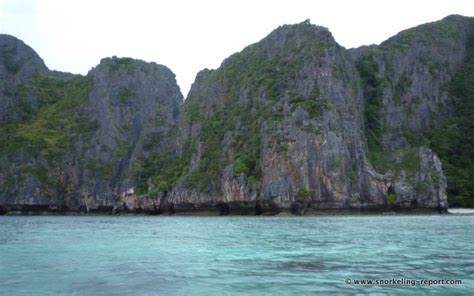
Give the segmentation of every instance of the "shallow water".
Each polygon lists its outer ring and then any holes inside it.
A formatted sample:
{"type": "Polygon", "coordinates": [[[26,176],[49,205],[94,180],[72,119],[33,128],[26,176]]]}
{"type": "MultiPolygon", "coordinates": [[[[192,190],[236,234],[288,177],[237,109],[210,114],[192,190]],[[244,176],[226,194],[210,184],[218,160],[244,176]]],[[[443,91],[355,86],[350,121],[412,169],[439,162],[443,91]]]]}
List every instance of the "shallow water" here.
{"type": "Polygon", "coordinates": [[[299,295],[336,293],[340,294],[367,293],[425,294],[470,294],[474,289],[474,216],[433,215],[429,216],[348,216],[326,217],[172,217],[150,216],[116,217],[70,216],[0,217],[0,295],[8,295],[251,295],[299,295]],[[344,284],[344,279],[385,278],[433,279],[444,278],[465,280],[462,286],[356,286],[344,284]]]}

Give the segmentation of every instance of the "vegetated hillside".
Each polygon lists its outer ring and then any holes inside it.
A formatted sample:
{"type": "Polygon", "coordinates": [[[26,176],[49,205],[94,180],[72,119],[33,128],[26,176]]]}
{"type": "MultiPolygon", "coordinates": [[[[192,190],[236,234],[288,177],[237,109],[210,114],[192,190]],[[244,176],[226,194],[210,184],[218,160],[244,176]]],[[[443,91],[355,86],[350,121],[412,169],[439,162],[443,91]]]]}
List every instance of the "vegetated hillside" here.
{"type": "Polygon", "coordinates": [[[280,27],[260,41],[231,56],[216,70],[204,70],[199,73],[184,104],[173,74],[167,67],[126,58],[106,58],[85,76],[49,71],[34,51],[14,37],[0,34],[0,165],[0,212],[23,211],[145,212],[156,213],[211,210],[223,213],[277,213],[285,209],[297,214],[319,210],[349,210],[446,209],[448,192],[451,205],[473,206],[472,112],[473,84],[473,18],[450,16],[442,20],[403,31],[380,45],[347,50],[337,44],[328,30],[308,22],[280,27]]]}

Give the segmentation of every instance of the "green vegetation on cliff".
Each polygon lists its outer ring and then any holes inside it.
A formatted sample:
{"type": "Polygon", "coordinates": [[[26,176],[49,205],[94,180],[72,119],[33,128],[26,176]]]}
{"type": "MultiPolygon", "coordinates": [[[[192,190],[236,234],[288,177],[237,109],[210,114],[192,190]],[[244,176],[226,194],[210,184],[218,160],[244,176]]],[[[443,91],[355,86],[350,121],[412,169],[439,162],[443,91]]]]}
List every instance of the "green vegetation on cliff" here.
{"type": "MultiPolygon", "coordinates": [[[[449,100],[439,111],[429,106],[430,120],[437,123],[420,131],[407,126],[406,119],[413,114],[397,115],[400,117],[389,117],[381,98],[393,96],[393,104],[411,113],[425,98],[415,97],[409,89],[421,88],[414,84],[417,73],[411,73],[405,69],[396,85],[391,85],[390,77],[393,73],[396,62],[400,62],[399,54],[403,51],[408,55],[422,52],[420,63],[428,68],[430,74],[437,80],[442,67],[448,67],[447,65],[441,66],[438,57],[430,59],[431,56],[449,48],[457,38],[463,38],[462,31],[465,26],[473,26],[474,20],[457,16],[451,16],[443,20],[427,24],[402,32],[383,43],[380,47],[370,50],[357,59],[356,64],[361,79],[364,92],[364,129],[367,141],[369,162],[381,173],[391,171],[396,174],[402,170],[410,174],[418,171],[419,160],[415,147],[428,146],[440,157],[448,185],[447,190],[450,206],[474,206],[474,65],[474,39],[468,36],[464,62],[455,72],[451,81],[436,81],[443,87],[440,91],[447,91],[449,100]],[[390,118],[397,120],[403,119],[399,136],[405,144],[399,149],[388,149],[385,136],[389,131],[387,125],[390,118]],[[409,100],[401,101],[402,96],[409,97],[409,100]],[[379,69],[379,65],[383,65],[385,69],[379,69]]],[[[414,184],[418,189],[420,184],[414,184]]]]}
{"type": "Polygon", "coordinates": [[[387,170],[386,164],[387,160],[382,141],[382,134],[384,131],[384,126],[382,114],[382,100],[384,85],[384,80],[379,73],[378,65],[374,60],[374,54],[370,53],[361,57],[356,63],[356,67],[359,72],[364,88],[364,95],[365,99],[364,104],[364,126],[367,142],[369,152],[368,157],[371,163],[379,170],[387,170]]]}
{"type": "Polygon", "coordinates": [[[452,206],[467,206],[474,207],[474,38],[471,38],[468,43],[466,59],[461,67],[452,80],[449,91],[453,99],[453,114],[445,120],[443,127],[435,131],[428,135],[430,142],[432,148],[441,159],[443,163],[443,167],[448,183],[447,192],[452,206]]]}
{"type": "Polygon", "coordinates": [[[68,152],[74,149],[74,141],[81,135],[86,137],[96,129],[96,123],[90,121],[84,116],[81,105],[87,97],[90,87],[90,82],[87,78],[79,76],[63,79],[42,75],[36,75],[33,80],[32,90],[20,87],[17,94],[19,101],[19,106],[22,110],[22,117],[18,119],[0,125],[0,154],[7,154],[23,152],[35,157],[42,157],[52,161],[58,160],[68,152]],[[28,102],[28,95],[36,97],[36,103],[28,102]]]}
{"type": "Polygon", "coordinates": [[[15,52],[14,48],[9,47],[5,46],[0,46],[0,64],[3,64],[7,71],[13,74],[19,73],[18,72],[21,67],[21,65],[17,62],[15,62],[14,58],[15,52]]]}
{"type": "MultiPolygon", "coordinates": [[[[237,53],[226,59],[222,66],[211,74],[212,78],[224,82],[229,95],[233,97],[244,89],[252,95],[257,96],[265,95],[272,99],[276,99],[288,93],[285,92],[294,89],[296,84],[302,75],[301,70],[306,63],[315,57],[320,58],[324,56],[328,47],[328,43],[327,39],[331,38],[330,33],[326,31],[315,31],[314,27],[308,23],[304,23],[292,26],[284,26],[275,33],[278,37],[272,35],[268,36],[265,40],[247,47],[239,53],[237,53]],[[266,45],[265,42],[272,42],[271,38],[279,38],[280,44],[272,48],[266,45]]],[[[316,100],[318,94],[317,93],[309,99],[316,100]]],[[[289,93],[290,97],[295,94],[289,93]]]]}
{"type": "Polygon", "coordinates": [[[187,171],[191,155],[195,147],[192,143],[188,142],[184,149],[184,154],[180,156],[159,152],[155,152],[147,157],[146,161],[140,160],[134,163],[134,174],[136,177],[138,194],[145,194],[151,198],[156,198],[160,192],[166,193],[169,189],[170,190],[177,180],[187,171]]]}
{"type": "Polygon", "coordinates": [[[373,51],[356,60],[356,67],[361,78],[364,92],[364,130],[366,137],[368,152],[368,159],[378,172],[385,173],[390,171],[397,176],[404,170],[410,178],[419,168],[419,160],[416,148],[402,148],[395,151],[390,151],[383,143],[383,136],[386,131],[384,112],[384,108],[382,100],[384,89],[388,83],[385,78],[380,73],[375,58],[378,51],[373,51]]]}
{"type": "MultiPolygon", "coordinates": [[[[138,181],[138,188],[140,193],[153,193],[169,191],[178,179],[182,180],[187,187],[197,189],[204,192],[210,192],[219,187],[219,175],[225,166],[233,164],[233,173],[237,177],[242,173],[252,182],[258,182],[262,177],[261,164],[261,138],[260,133],[261,121],[253,121],[251,108],[236,103],[232,108],[225,108],[206,117],[202,114],[193,118],[195,124],[201,124],[200,133],[198,138],[187,141],[180,156],[172,156],[167,152],[153,153],[146,162],[140,164],[135,171],[138,181]],[[234,131],[231,137],[233,138],[232,149],[237,152],[233,158],[228,157],[222,147],[222,143],[226,134],[230,130],[234,131]],[[191,157],[197,153],[198,142],[202,152],[199,159],[194,168],[190,168],[191,157]],[[236,129],[238,123],[242,128],[236,129]]],[[[189,108],[197,108],[190,101],[189,108]]],[[[191,111],[188,116],[195,114],[191,111]]]]}
{"type": "Polygon", "coordinates": [[[161,192],[169,190],[176,181],[181,180],[186,187],[209,193],[219,190],[222,171],[230,165],[235,179],[243,174],[247,179],[250,188],[257,187],[262,178],[262,133],[267,129],[271,129],[284,120],[281,108],[275,108],[275,104],[284,97],[289,97],[292,107],[305,110],[312,119],[321,116],[323,109],[332,109],[332,102],[321,99],[316,81],[313,85],[312,90],[307,96],[299,94],[295,91],[299,79],[303,79],[301,71],[307,62],[313,59],[320,59],[325,55],[328,45],[326,38],[331,38],[327,30],[315,31],[315,27],[305,23],[299,25],[282,27],[277,36],[269,35],[268,39],[277,38],[286,41],[273,48],[265,42],[275,42],[266,40],[249,46],[225,60],[221,67],[210,72],[203,83],[204,88],[218,84],[224,96],[220,103],[226,107],[213,106],[212,112],[205,108],[207,104],[191,94],[186,101],[183,114],[198,131],[196,135],[187,140],[194,145],[186,145],[177,160],[168,159],[165,152],[155,154],[152,161],[148,161],[139,167],[136,171],[140,192],[161,192]],[[196,159],[189,165],[193,154],[196,159]]]}
{"type": "Polygon", "coordinates": [[[440,45],[451,45],[452,38],[458,38],[462,33],[463,27],[465,23],[470,21],[469,19],[458,15],[452,15],[441,20],[424,24],[405,30],[390,38],[381,44],[381,49],[389,51],[398,51],[410,48],[414,45],[420,48],[425,45],[432,48],[433,44],[440,45]]]}

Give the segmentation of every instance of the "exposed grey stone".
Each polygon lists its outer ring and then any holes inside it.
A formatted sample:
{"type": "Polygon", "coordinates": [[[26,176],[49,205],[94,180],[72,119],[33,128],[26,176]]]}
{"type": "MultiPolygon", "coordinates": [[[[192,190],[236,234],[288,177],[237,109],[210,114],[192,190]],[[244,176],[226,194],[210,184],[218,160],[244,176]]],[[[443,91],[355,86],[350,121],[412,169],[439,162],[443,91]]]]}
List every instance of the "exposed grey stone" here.
{"type": "MultiPolygon", "coordinates": [[[[288,210],[298,214],[321,209],[348,210],[447,209],[446,182],[440,160],[430,149],[409,142],[404,133],[408,130],[420,131],[437,127],[436,117],[450,112],[449,97],[446,87],[464,58],[467,39],[473,37],[474,27],[470,19],[457,16],[451,16],[443,20],[455,34],[440,41],[429,29],[423,38],[407,41],[411,31],[403,32],[379,45],[346,50],[337,44],[328,29],[306,23],[281,27],[253,46],[262,62],[284,61],[288,64],[299,66],[286,72],[278,62],[269,70],[282,74],[283,87],[277,86],[274,94],[259,85],[258,77],[246,84],[236,81],[229,81],[225,71],[231,69],[235,62],[247,62],[242,54],[233,55],[223,62],[219,71],[206,69],[199,72],[184,104],[173,73],[164,66],[127,58],[105,58],[86,75],[92,86],[81,107],[88,120],[97,124],[90,137],[76,139],[75,148],[58,163],[21,153],[0,154],[0,212],[17,211],[31,212],[40,211],[66,212],[71,211],[117,213],[172,213],[181,211],[214,210],[222,214],[262,214],[288,210]],[[384,80],[382,101],[384,130],[382,140],[391,152],[395,163],[401,164],[407,153],[418,162],[416,168],[403,167],[381,174],[369,163],[363,115],[365,101],[361,79],[355,67],[355,60],[371,53],[384,80]],[[232,127],[224,131],[214,161],[222,165],[215,180],[205,189],[193,187],[186,181],[199,167],[208,151],[203,142],[203,122],[192,118],[191,110],[204,118],[232,107],[237,103],[244,107],[246,114],[234,114],[232,127]],[[135,166],[152,158],[155,153],[169,156],[171,160],[184,155],[189,143],[196,145],[182,173],[168,191],[138,194],[135,166]],[[250,135],[254,123],[258,125],[261,177],[255,178],[235,170],[235,161],[242,151],[236,145],[239,135],[250,135]],[[45,170],[45,177],[56,182],[54,188],[35,174],[27,173],[40,168],[45,170]],[[317,113],[297,102],[301,98],[320,105],[317,113]],[[260,106],[269,106],[266,115],[262,115],[260,106]],[[396,201],[386,198],[394,193],[396,201]],[[277,114],[275,121],[267,118],[277,114]],[[250,124],[242,118],[251,117],[250,124]]],[[[10,36],[0,34],[0,124],[18,119],[20,115],[18,89],[26,89],[26,103],[35,106],[36,98],[31,91],[34,75],[45,74],[62,79],[72,78],[72,74],[49,71],[36,53],[21,41],[10,36]]]]}

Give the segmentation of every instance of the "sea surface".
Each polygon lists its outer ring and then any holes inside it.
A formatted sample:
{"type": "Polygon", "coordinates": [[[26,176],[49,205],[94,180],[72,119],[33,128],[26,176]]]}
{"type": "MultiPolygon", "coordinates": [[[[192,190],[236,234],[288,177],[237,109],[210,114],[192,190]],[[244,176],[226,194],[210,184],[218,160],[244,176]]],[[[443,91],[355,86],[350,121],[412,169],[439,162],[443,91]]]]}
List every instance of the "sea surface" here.
{"type": "Polygon", "coordinates": [[[474,216],[444,215],[421,215],[413,216],[242,217],[180,217],[146,216],[111,217],[105,216],[0,216],[0,295],[303,295],[371,293],[377,294],[422,295],[473,295],[474,287],[474,216]],[[456,286],[358,286],[345,283],[346,279],[462,279],[464,284],[456,286]]]}

